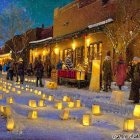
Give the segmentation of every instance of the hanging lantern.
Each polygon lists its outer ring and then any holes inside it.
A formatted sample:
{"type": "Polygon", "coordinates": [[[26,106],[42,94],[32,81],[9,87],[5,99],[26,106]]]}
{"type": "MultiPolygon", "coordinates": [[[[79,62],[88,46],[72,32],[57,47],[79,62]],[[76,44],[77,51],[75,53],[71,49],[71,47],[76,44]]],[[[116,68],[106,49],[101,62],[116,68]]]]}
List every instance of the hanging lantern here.
{"type": "Polygon", "coordinates": [[[80,108],[81,106],[81,102],[78,98],[75,103],[75,107],[80,108]]]}
{"type": "Polygon", "coordinates": [[[91,115],[89,114],[84,114],[82,119],[82,123],[84,126],[88,126],[91,125],[91,115]]]}
{"type": "Polygon", "coordinates": [[[42,107],[46,104],[44,104],[44,100],[39,100],[38,102],[38,106],[41,107],[42,107]]]}
{"type": "Polygon", "coordinates": [[[13,118],[9,117],[8,116],[6,126],[7,130],[12,131],[13,130],[15,125],[14,120],[13,118]]]}
{"type": "Polygon", "coordinates": [[[29,106],[32,107],[37,107],[36,101],[34,100],[29,100],[29,106]]]}
{"type": "Polygon", "coordinates": [[[70,108],[74,108],[74,102],[72,101],[70,102],[68,102],[68,107],[70,108]]]}
{"type": "Polygon", "coordinates": [[[53,95],[49,95],[48,97],[48,101],[53,101],[54,100],[54,96],[53,95]]]}
{"type": "Polygon", "coordinates": [[[59,109],[57,110],[62,110],[63,109],[63,105],[62,102],[58,102],[57,104],[56,102],[55,108],[59,109]]]}
{"type": "Polygon", "coordinates": [[[13,97],[8,97],[6,100],[7,104],[13,104],[14,100],[13,97]]]}
{"type": "Polygon", "coordinates": [[[3,98],[3,94],[0,94],[0,100],[4,99],[3,98]]]}
{"type": "Polygon", "coordinates": [[[11,110],[10,106],[6,106],[2,109],[4,109],[3,115],[7,117],[10,116],[11,116],[11,110]]]}
{"type": "Polygon", "coordinates": [[[30,111],[29,110],[28,117],[30,119],[37,119],[38,117],[38,112],[34,110],[30,111]]]}
{"type": "Polygon", "coordinates": [[[101,115],[101,110],[99,105],[92,105],[92,114],[95,115],[101,115]]]}
{"type": "Polygon", "coordinates": [[[42,99],[46,100],[47,98],[46,94],[42,94],[42,99]]]}
{"type": "Polygon", "coordinates": [[[62,111],[60,115],[60,118],[63,120],[68,120],[70,116],[69,117],[70,111],[66,109],[62,111]]]}
{"type": "Polygon", "coordinates": [[[135,127],[135,121],[132,119],[128,119],[130,118],[126,119],[125,118],[123,127],[124,131],[134,131],[135,127]]]}
{"type": "Polygon", "coordinates": [[[134,111],[133,112],[133,116],[136,118],[140,119],[140,105],[135,105],[134,111]]]}

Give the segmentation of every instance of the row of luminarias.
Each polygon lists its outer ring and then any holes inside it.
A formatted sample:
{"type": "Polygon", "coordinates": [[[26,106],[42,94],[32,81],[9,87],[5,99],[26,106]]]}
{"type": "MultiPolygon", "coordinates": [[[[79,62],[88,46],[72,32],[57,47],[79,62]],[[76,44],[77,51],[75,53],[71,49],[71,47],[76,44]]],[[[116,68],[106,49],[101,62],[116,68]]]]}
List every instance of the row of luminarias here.
{"type": "MultiPolygon", "coordinates": [[[[33,90],[32,88],[29,88],[29,85],[26,85],[25,89],[23,86],[17,85],[14,87],[11,83],[3,82],[1,78],[0,82],[2,86],[0,86],[0,91],[1,89],[4,93],[9,94],[11,89],[12,92],[16,92],[19,96],[21,93],[21,89],[24,90],[29,91],[37,95],[41,95],[41,99],[37,102],[36,100],[29,100],[29,104],[28,102],[29,107],[35,108],[38,107],[44,107],[46,106],[44,101],[46,100],[51,101],[55,101],[55,99],[53,95],[50,95],[42,94],[42,92],[37,90],[33,90]]],[[[62,120],[66,120],[70,119],[70,110],[66,108],[63,106],[63,102],[66,102],[68,108],[78,108],[82,107],[81,101],[79,99],[74,101],[73,100],[70,96],[63,96],[63,97],[62,101],[57,101],[54,107],[59,110],[62,110],[60,117],[62,120]]],[[[123,130],[128,131],[134,131],[135,129],[135,122],[134,117],[136,119],[140,119],[140,105],[136,105],[134,109],[133,114],[134,118],[129,118],[125,119],[124,121],[123,130]]],[[[12,117],[12,112],[10,106],[6,106],[0,105],[0,111],[6,118],[7,116],[7,122],[6,126],[8,130],[13,130],[15,126],[15,123],[13,118],[12,117]]],[[[101,107],[98,105],[92,105],[92,114],[85,114],[83,115],[82,120],[82,125],[85,126],[90,126],[92,122],[92,115],[103,115],[101,111],[101,107]]],[[[29,110],[28,117],[30,119],[37,119],[38,117],[38,112],[35,110],[31,110],[30,112],[29,110]]],[[[7,104],[13,104],[14,102],[14,98],[10,96],[11,97],[7,97],[6,100],[7,104]]],[[[0,94],[0,99],[1,101],[4,97],[4,94],[0,94]]]]}

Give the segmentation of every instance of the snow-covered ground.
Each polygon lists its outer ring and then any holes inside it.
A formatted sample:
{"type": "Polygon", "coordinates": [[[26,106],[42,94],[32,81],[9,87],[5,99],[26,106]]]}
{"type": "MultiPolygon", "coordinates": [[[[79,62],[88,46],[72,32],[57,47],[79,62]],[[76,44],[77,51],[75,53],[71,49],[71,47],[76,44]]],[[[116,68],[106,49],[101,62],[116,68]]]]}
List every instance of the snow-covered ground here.
{"type": "MultiPolygon", "coordinates": [[[[10,104],[12,111],[12,116],[15,122],[15,127],[13,131],[6,131],[6,119],[0,114],[0,139],[23,139],[28,140],[26,139],[55,140],[105,140],[118,139],[117,136],[120,136],[119,140],[123,136],[130,137],[131,134],[139,134],[139,140],[140,140],[140,120],[136,120],[136,130],[133,132],[123,132],[123,122],[125,118],[132,117],[132,113],[134,108],[134,104],[130,101],[128,99],[130,87],[130,83],[128,83],[123,87],[123,91],[125,96],[125,100],[123,104],[117,104],[111,101],[111,97],[112,93],[111,92],[105,93],[107,92],[102,92],[98,93],[90,91],[87,89],[78,89],[73,87],[59,86],[57,89],[53,90],[45,88],[35,87],[34,84],[28,83],[26,82],[23,86],[25,87],[27,83],[31,87],[29,88],[37,89],[43,93],[47,95],[53,95],[55,99],[54,101],[45,100],[45,107],[39,107],[33,108],[28,106],[28,100],[34,100],[38,101],[41,99],[41,95],[36,95],[32,92],[27,91],[23,90],[20,96],[15,92],[10,92],[10,94],[6,94],[1,89],[0,94],[4,93],[4,98],[0,101],[0,105],[6,105],[6,97],[12,96],[15,102],[12,104],[10,104]],[[71,96],[74,100],[79,99],[81,100],[83,106],[80,108],[69,109],[70,111],[70,119],[65,121],[60,119],[60,114],[62,110],[57,110],[54,106],[56,102],[62,99],[64,95],[71,96]],[[97,104],[101,106],[102,114],[103,115],[97,116],[92,115],[92,122],[90,126],[83,126],[81,122],[83,114],[87,113],[91,114],[91,107],[93,104],[97,104]],[[32,120],[27,118],[28,112],[31,110],[38,110],[38,119],[32,120]]],[[[112,83],[112,90],[118,90],[114,83],[112,83]]],[[[14,88],[16,85],[16,83],[12,82],[14,88]]],[[[66,109],[67,105],[68,104],[64,103],[66,109]]],[[[2,87],[2,82],[0,84],[2,87]]]]}

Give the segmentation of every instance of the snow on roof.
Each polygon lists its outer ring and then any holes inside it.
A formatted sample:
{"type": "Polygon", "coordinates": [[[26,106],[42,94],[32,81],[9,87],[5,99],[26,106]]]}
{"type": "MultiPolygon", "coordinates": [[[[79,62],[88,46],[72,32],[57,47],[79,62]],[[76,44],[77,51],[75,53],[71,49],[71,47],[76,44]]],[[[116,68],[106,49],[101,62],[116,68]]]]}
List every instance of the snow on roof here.
{"type": "Polygon", "coordinates": [[[35,43],[33,44],[38,43],[39,43],[49,40],[53,39],[51,38],[53,37],[49,37],[47,38],[35,41],[32,41],[28,43],[32,44],[35,43]]]}
{"type": "Polygon", "coordinates": [[[110,23],[114,21],[112,18],[108,18],[108,19],[98,23],[89,25],[88,28],[92,28],[100,26],[105,24],[110,23]]]}

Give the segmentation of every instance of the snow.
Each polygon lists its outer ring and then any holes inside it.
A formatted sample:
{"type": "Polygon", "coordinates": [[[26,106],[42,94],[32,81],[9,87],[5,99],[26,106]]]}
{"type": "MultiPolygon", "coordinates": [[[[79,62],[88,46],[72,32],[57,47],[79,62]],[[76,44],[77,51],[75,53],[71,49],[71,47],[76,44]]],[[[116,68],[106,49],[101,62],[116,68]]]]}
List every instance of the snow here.
{"type": "Polygon", "coordinates": [[[98,23],[94,24],[88,26],[88,28],[92,28],[100,26],[114,21],[112,18],[108,18],[108,19],[98,23]]]}
{"type": "MultiPolygon", "coordinates": [[[[13,104],[10,104],[12,111],[12,116],[15,121],[15,125],[16,125],[14,130],[10,132],[6,130],[6,118],[0,115],[0,139],[39,139],[44,140],[42,139],[53,140],[111,140],[113,136],[123,134],[128,136],[133,132],[123,132],[123,122],[125,118],[132,117],[132,113],[135,105],[131,103],[128,99],[130,88],[130,83],[126,83],[124,87],[123,86],[123,91],[125,95],[125,99],[124,104],[116,104],[110,100],[111,96],[111,92],[105,93],[107,92],[99,92],[101,93],[92,92],[87,89],[79,89],[72,87],[60,86],[55,90],[45,88],[35,87],[33,83],[27,83],[22,86],[30,85],[31,88],[39,90],[48,95],[53,95],[55,99],[54,101],[49,101],[45,100],[45,107],[39,107],[33,108],[28,106],[28,100],[34,100],[39,101],[42,97],[28,91],[22,90],[21,96],[14,92],[10,92],[10,94],[4,93],[4,99],[0,100],[0,105],[6,105],[6,97],[12,96],[15,101],[13,104]],[[61,110],[57,110],[54,106],[56,102],[62,99],[64,95],[70,96],[74,99],[80,99],[82,103],[82,107],[80,108],[69,109],[70,111],[70,119],[65,121],[60,119],[61,110]],[[102,111],[102,115],[98,116],[92,116],[92,122],[90,126],[83,126],[81,122],[83,114],[87,113],[91,114],[91,108],[92,104],[97,104],[101,106],[102,111]],[[34,110],[38,111],[38,117],[35,121],[27,118],[28,113],[30,110],[34,110]]],[[[136,129],[133,133],[136,134],[140,134],[140,120],[136,120],[136,129]]],[[[112,82],[112,90],[118,90],[118,87],[112,82]]],[[[66,108],[68,103],[63,103],[66,108]]],[[[11,83],[16,86],[12,81],[11,83]]],[[[1,90],[0,94],[3,93],[1,90]]]]}
{"type": "Polygon", "coordinates": [[[51,37],[49,37],[47,38],[35,41],[28,42],[31,44],[35,43],[33,44],[37,43],[38,43],[50,40],[53,38],[51,37]]]}

